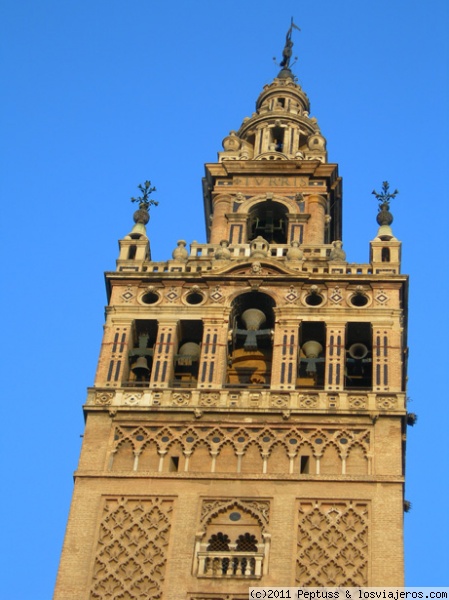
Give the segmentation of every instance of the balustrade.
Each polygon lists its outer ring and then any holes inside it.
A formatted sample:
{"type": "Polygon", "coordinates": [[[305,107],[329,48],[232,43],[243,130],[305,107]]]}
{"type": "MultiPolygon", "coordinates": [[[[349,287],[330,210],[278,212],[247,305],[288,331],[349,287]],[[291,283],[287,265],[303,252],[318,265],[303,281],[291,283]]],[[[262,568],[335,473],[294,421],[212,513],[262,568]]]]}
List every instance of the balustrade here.
{"type": "Polygon", "coordinates": [[[264,552],[239,552],[230,550],[228,551],[202,551],[198,552],[198,576],[220,578],[261,578],[264,552]]]}

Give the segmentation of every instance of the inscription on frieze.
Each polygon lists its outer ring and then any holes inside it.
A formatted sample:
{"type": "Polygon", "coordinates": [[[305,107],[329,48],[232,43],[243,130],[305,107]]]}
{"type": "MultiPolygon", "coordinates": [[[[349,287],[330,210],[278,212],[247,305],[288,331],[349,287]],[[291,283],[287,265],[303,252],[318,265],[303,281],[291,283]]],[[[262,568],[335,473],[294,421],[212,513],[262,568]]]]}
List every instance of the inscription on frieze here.
{"type": "Polygon", "coordinates": [[[278,187],[301,188],[309,186],[309,178],[296,176],[275,176],[271,177],[263,176],[246,176],[244,177],[234,177],[232,181],[232,185],[246,187],[278,187]]]}

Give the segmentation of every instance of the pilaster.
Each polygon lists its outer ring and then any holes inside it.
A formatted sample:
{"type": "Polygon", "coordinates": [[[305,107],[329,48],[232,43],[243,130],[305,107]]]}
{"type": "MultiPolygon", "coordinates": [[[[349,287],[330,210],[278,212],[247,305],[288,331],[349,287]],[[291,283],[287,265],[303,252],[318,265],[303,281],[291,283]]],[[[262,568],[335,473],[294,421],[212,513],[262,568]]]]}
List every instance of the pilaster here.
{"type": "Polygon", "coordinates": [[[169,321],[159,321],[157,340],[155,346],[153,362],[153,367],[151,375],[150,384],[150,388],[168,388],[173,380],[174,372],[174,358],[178,345],[178,320],[171,320],[169,321]]]}

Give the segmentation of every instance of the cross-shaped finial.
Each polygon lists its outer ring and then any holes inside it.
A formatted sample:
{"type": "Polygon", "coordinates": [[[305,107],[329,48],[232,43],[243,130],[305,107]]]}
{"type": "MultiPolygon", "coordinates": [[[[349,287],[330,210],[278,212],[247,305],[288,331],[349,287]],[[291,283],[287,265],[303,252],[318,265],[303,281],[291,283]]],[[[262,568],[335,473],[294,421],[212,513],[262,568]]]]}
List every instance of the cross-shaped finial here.
{"type": "Polygon", "coordinates": [[[382,185],[382,191],[383,192],[379,193],[374,190],[372,192],[376,197],[379,202],[379,209],[382,205],[386,205],[388,209],[391,199],[395,198],[399,192],[396,188],[392,194],[388,192],[390,186],[388,181],[384,181],[382,185]]]}
{"type": "Polygon", "coordinates": [[[138,187],[142,194],[142,196],[136,197],[132,197],[131,200],[133,202],[138,202],[141,209],[144,209],[148,211],[150,206],[158,206],[158,202],[151,198],[150,197],[152,192],[156,191],[156,187],[151,187],[151,181],[147,180],[143,184],[139,184],[138,187]]]}

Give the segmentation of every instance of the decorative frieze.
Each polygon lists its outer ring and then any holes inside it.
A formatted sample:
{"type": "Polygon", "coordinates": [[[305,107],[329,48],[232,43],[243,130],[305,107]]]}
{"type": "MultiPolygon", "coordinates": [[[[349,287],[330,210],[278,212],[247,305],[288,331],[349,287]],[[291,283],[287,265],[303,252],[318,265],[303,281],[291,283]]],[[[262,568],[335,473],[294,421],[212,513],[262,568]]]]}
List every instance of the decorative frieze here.
{"type": "Polygon", "coordinates": [[[355,475],[367,475],[370,471],[371,435],[368,427],[343,426],[305,427],[292,424],[273,427],[273,422],[262,427],[254,425],[235,425],[231,427],[217,426],[203,420],[200,424],[174,425],[167,423],[140,425],[117,424],[114,429],[110,463],[111,471],[138,471],[155,470],[160,472],[173,471],[164,459],[176,447],[177,465],[183,456],[185,472],[274,474],[279,473],[310,475],[341,475],[348,473],[355,475]]]}
{"type": "Polygon", "coordinates": [[[269,390],[258,391],[234,389],[230,388],[202,391],[196,388],[188,391],[169,389],[161,390],[141,389],[125,391],[121,389],[115,390],[90,388],[86,404],[97,408],[114,406],[123,408],[156,406],[166,410],[175,407],[184,410],[200,409],[227,410],[231,407],[240,410],[250,410],[268,409],[276,412],[287,409],[299,412],[327,411],[331,409],[341,412],[364,411],[405,411],[405,393],[387,394],[360,392],[321,392],[294,390],[288,392],[269,390]]]}

